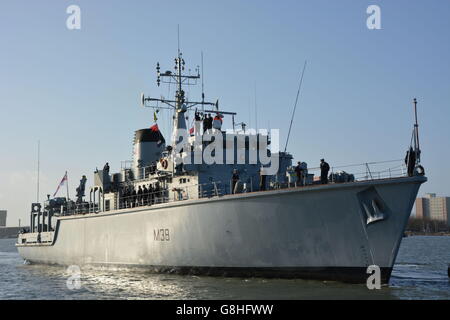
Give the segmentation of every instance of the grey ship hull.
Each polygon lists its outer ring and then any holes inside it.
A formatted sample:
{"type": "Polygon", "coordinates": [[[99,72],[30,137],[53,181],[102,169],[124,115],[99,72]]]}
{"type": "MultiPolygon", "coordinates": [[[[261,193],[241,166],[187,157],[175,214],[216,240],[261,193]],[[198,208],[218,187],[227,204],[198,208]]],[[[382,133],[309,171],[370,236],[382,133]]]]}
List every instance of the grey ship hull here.
{"type": "Polygon", "coordinates": [[[292,277],[355,282],[365,282],[368,276],[365,269],[370,265],[377,265],[382,269],[382,282],[388,282],[411,210],[421,183],[426,181],[426,177],[405,177],[384,180],[315,186],[226,196],[207,199],[189,200],[111,212],[58,218],[52,241],[46,244],[17,244],[20,255],[32,263],[71,265],[116,265],[141,266],[158,271],[216,275],[282,277],[292,277]],[[375,210],[370,206],[377,203],[375,210]]]}

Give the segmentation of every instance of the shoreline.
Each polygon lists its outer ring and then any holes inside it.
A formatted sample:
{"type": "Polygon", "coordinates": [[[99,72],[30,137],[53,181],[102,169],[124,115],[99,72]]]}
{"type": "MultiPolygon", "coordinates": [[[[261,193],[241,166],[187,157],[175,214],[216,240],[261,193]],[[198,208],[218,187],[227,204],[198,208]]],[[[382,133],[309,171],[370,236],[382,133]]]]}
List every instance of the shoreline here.
{"type": "Polygon", "coordinates": [[[450,232],[423,232],[409,231],[405,231],[404,236],[408,237],[413,236],[450,236],[450,232]]]}

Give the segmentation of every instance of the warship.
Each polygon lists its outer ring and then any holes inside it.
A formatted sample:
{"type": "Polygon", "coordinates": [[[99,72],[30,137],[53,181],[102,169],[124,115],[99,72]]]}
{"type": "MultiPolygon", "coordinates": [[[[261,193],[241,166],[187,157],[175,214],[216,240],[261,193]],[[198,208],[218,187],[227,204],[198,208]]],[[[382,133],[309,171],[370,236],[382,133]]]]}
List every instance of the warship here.
{"type": "Polygon", "coordinates": [[[221,276],[300,278],[362,283],[367,281],[367,267],[375,265],[381,269],[381,282],[388,283],[411,210],[420,187],[427,179],[420,163],[420,155],[417,114],[407,158],[396,170],[389,168],[377,173],[370,169],[370,164],[364,164],[365,173],[361,176],[331,169],[328,183],[321,183],[310,170],[298,176],[293,166],[293,157],[289,152],[277,150],[277,135],[247,130],[245,123],[235,124],[236,113],[220,110],[218,102],[206,102],[203,90],[200,101],[190,101],[184,92],[185,85],[196,85],[201,76],[198,66],[193,73],[186,73],[183,55],[178,49],[174,70],[163,72],[157,63],[157,85],[164,83],[177,85],[174,100],[141,95],[140,104],[155,111],[168,110],[174,115],[171,142],[167,143],[157,124],[135,131],[132,161],[122,162],[120,172],[110,174],[108,164],[101,170],[95,170],[92,187],[86,189],[86,176],[81,179],[76,198],[49,196],[45,202],[31,204],[30,229],[18,235],[16,246],[21,256],[30,263],[41,264],[144,267],[152,271],[221,276]],[[232,128],[224,131],[221,125],[226,116],[232,121],[232,128]],[[188,130],[189,116],[194,110],[193,127],[188,130]]]}

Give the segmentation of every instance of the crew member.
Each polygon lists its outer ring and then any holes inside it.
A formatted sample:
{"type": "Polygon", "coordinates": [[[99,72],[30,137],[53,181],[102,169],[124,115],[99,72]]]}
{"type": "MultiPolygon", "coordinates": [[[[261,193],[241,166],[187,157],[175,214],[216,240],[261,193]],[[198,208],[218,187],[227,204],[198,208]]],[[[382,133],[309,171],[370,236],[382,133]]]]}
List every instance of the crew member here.
{"type": "Polygon", "coordinates": [[[85,187],[87,179],[85,175],[83,175],[81,181],[80,179],[80,183],[79,187],[76,188],[77,198],[77,203],[81,203],[83,200],[84,195],[85,197],[85,187]]]}
{"type": "Polygon", "coordinates": [[[195,116],[194,129],[194,133],[195,135],[199,135],[200,133],[200,129],[202,120],[200,112],[199,113],[196,109],[195,116]]]}
{"type": "Polygon", "coordinates": [[[411,148],[407,151],[405,159],[405,165],[407,166],[407,170],[408,176],[413,176],[416,162],[416,151],[415,153],[412,147],[409,147],[411,148]]]}
{"type": "Polygon", "coordinates": [[[330,167],[328,163],[323,159],[320,160],[321,179],[321,184],[327,184],[328,182],[328,173],[330,169],[330,167]]]}
{"type": "Polygon", "coordinates": [[[297,175],[297,180],[296,185],[298,186],[302,186],[303,180],[304,171],[303,173],[302,161],[298,161],[298,163],[296,167],[295,166],[296,177],[297,175]]]}
{"type": "Polygon", "coordinates": [[[121,201],[122,205],[122,208],[126,208],[127,206],[127,189],[126,187],[123,189],[121,201]]]}
{"type": "Polygon", "coordinates": [[[207,118],[208,116],[207,124],[208,130],[211,130],[212,129],[213,119],[210,113],[209,115],[208,113],[207,118]]]}
{"type": "Polygon", "coordinates": [[[155,203],[159,203],[160,201],[161,194],[161,190],[159,182],[157,182],[156,181],[154,190],[155,196],[155,203]]]}
{"type": "Polygon", "coordinates": [[[214,126],[214,129],[221,130],[223,120],[222,119],[222,115],[218,113],[217,113],[213,120],[212,125],[213,128],[214,126]]]}
{"type": "Polygon", "coordinates": [[[133,188],[135,187],[132,187],[131,198],[130,196],[131,200],[131,207],[134,208],[136,206],[137,194],[135,189],[133,188]]]}
{"type": "Polygon", "coordinates": [[[143,204],[144,206],[148,205],[148,190],[146,186],[147,185],[144,185],[142,190],[143,190],[142,194],[143,200],[143,204]]]}
{"type": "Polygon", "coordinates": [[[232,179],[232,190],[231,190],[233,194],[235,193],[236,185],[239,180],[239,177],[238,170],[236,169],[233,170],[232,179]]]}
{"type": "Polygon", "coordinates": [[[266,177],[267,177],[264,171],[264,167],[260,168],[259,172],[260,178],[260,191],[265,191],[266,189],[266,177]]]}
{"type": "Polygon", "coordinates": [[[203,132],[206,132],[208,129],[208,117],[206,114],[203,119],[203,132]]]}
{"type": "Polygon", "coordinates": [[[108,162],[107,162],[104,167],[103,170],[104,175],[109,175],[110,168],[108,162]]]}
{"type": "Polygon", "coordinates": [[[154,198],[154,189],[152,184],[150,184],[149,187],[149,205],[151,205],[155,202],[153,200],[154,198]]]}
{"type": "Polygon", "coordinates": [[[143,191],[141,186],[139,186],[137,193],[137,198],[138,206],[141,206],[142,205],[143,191]]]}
{"type": "Polygon", "coordinates": [[[195,121],[201,121],[201,117],[200,113],[196,110],[195,113],[195,121]]]}
{"type": "Polygon", "coordinates": [[[124,192],[125,208],[127,208],[131,207],[131,202],[132,204],[131,197],[131,189],[128,187],[126,187],[124,192]]]}

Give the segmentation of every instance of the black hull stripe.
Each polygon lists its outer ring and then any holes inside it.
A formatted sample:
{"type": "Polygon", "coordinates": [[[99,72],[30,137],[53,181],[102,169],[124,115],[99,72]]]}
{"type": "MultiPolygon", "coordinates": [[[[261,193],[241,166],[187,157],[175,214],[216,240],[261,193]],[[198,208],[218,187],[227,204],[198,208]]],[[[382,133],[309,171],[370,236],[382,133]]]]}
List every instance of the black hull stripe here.
{"type": "MultiPolygon", "coordinates": [[[[309,279],[318,280],[337,281],[349,283],[366,283],[370,274],[366,273],[367,267],[288,267],[266,268],[221,267],[152,267],[153,271],[164,273],[171,273],[185,275],[200,275],[209,276],[232,277],[256,277],[271,278],[294,279],[309,279]]],[[[384,284],[388,283],[391,275],[392,268],[380,268],[381,274],[381,282],[384,284]]]]}

